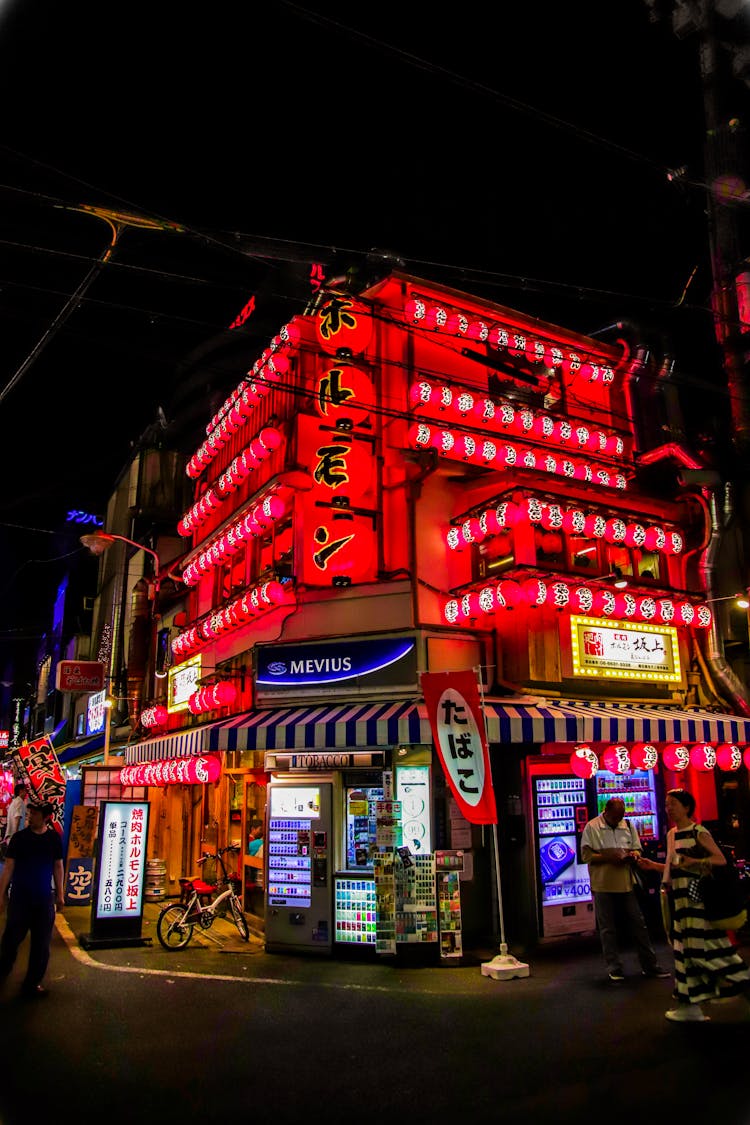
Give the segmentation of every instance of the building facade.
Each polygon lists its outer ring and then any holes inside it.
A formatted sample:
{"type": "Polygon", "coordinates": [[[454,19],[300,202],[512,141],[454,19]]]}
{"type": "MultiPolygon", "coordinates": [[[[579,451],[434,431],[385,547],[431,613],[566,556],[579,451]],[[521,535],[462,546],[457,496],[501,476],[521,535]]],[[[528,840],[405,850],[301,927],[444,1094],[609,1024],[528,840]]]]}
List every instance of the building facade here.
{"type": "Polygon", "coordinates": [[[612,792],[621,792],[647,846],[658,849],[666,831],[661,810],[665,786],[687,783],[696,790],[703,820],[735,820],[748,803],[744,746],[750,742],[750,711],[722,654],[714,612],[715,502],[707,487],[684,480],[704,467],[689,451],[673,444],[644,448],[638,423],[638,384],[652,376],[646,351],[626,335],[605,343],[410,275],[395,272],[359,291],[328,287],[308,310],[281,327],[206,426],[206,436],[186,464],[194,495],[176,525],[185,547],[178,568],[185,586],[170,615],[160,615],[154,652],[158,674],[145,689],[137,737],[124,748],[127,782],[147,785],[156,807],[149,853],[165,857],[169,895],[206,849],[236,844],[247,908],[264,928],[269,948],[331,952],[355,945],[386,954],[410,943],[457,950],[439,888],[443,876],[455,891],[465,941],[497,933],[498,904],[492,849],[499,839],[505,915],[518,939],[527,943],[592,930],[591,896],[577,846],[583,823],[612,792]],[[463,818],[436,750],[420,683],[422,673],[474,672],[481,695],[499,823],[497,836],[463,818]],[[219,761],[218,780],[196,781],[187,764],[205,760],[203,777],[213,776],[219,761]]]}

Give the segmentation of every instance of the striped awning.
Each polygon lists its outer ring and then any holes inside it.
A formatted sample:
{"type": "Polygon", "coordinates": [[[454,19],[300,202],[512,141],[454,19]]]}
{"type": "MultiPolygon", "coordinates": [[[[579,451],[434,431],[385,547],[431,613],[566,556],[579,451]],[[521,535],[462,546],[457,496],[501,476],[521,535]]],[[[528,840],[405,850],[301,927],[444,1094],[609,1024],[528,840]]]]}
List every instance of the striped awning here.
{"type": "Polygon", "coordinates": [[[273,709],[257,711],[236,717],[214,728],[210,741],[210,750],[289,750],[391,746],[401,744],[431,743],[432,739],[426,711],[422,703],[382,703],[273,709]]]}
{"type": "MultiPolygon", "coordinates": [[[[487,699],[483,702],[489,743],[525,743],[601,741],[664,741],[750,743],[750,720],[732,715],[670,707],[576,701],[535,702],[487,699]]],[[[432,736],[425,706],[418,702],[382,703],[270,709],[246,713],[210,727],[206,750],[288,750],[383,747],[404,744],[431,744],[432,736]]]]}
{"type": "Polygon", "coordinates": [[[148,739],[136,744],[129,745],[125,751],[125,765],[132,765],[164,759],[186,757],[208,752],[209,748],[209,734],[222,723],[209,724],[148,739]]]}

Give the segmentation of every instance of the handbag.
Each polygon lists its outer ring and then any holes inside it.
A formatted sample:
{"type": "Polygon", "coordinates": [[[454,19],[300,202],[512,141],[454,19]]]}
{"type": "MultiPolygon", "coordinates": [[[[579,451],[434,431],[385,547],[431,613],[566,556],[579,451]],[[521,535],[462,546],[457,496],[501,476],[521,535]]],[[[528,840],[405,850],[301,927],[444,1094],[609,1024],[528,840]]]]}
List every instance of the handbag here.
{"type": "Polygon", "coordinates": [[[747,897],[738,872],[730,858],[726,856],[726,851],[722,848],[727,860],[727,866],[712,867],[711,871],[703,875],[696,881],[698,893],[703,904],[704,914],[714,928],[735,930],[741,928],[747,920],[747,897]]]}

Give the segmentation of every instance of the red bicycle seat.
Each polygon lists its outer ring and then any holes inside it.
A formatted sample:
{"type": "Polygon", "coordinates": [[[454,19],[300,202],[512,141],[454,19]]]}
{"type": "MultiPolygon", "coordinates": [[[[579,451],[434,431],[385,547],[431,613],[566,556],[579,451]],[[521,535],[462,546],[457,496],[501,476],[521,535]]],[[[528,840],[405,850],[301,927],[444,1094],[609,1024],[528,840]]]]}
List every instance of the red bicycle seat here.
{"type": "Polygon", "coordinates": [[[215,887],[200,880],[193,880],[192,883],[194,891],[200,895],[208,895],[213,894],[215,887]]]}

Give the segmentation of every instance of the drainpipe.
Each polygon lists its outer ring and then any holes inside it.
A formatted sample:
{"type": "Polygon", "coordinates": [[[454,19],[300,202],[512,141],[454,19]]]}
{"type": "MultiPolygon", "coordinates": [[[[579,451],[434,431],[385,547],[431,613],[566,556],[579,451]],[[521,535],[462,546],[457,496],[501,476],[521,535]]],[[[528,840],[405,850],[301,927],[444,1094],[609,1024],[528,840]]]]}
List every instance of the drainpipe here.
{"type": "MultiPolygon", "coordinates": [[[[696,549],[703,552],[698,565],[709,603],[715,597],[713,576],[715,567],[715,559],[720,546],[721,530],[714,487],[702,487],[700,491],[691,493],[700,503],[704,510],[706,528],[709,532],[707,542],[696,549]]],[[[712,622],[708,631],[707,646],[707,659],[713,675],[723,691],[742,715],[750,715],[750,704],[747,699],[745,687],[733,671],[724,657],[716,623],[716,615],[712,613],[712,622]]],[[[677,443],[670,442],[637,457],[640,464],[650,464],[669,458],[676,461],[688,470],[709,473],[700,462],[677,443]]],[[[725,511],[728,515],[731,507],[729,497],[730,493],[725,488],[725,511]]],[[[683,565],[683,582],[685,577],[686,556],[683,565]]]]}
{"type": "MultiPolygon", "coordinates": [[[[715,677],[741,714],[750,717],[750,704],[747,699],[745,687],[728,664],[723,654],[716,625],[715,615],[712,615],[712,621],[708,634],[708,645],[707,658],[715,677]]],[[[713,596],[713,574],[715,566],[715,560],[720,544],[720,527],[715,494],[711,492],[707,501],[711,531],[708,545],[699,565],[709,600],[713,596]]],[[[725,492],[726,503],[725,512],[731,508],[729,497],[725,492]]]]}

